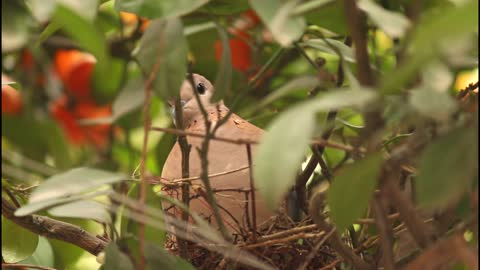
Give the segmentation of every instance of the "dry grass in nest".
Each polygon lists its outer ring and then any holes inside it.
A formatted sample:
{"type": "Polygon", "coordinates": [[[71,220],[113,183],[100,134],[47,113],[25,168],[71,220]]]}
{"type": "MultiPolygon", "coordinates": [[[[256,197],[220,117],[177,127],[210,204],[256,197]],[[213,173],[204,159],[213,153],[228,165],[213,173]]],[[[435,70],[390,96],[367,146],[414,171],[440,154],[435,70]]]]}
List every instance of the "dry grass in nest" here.
{"type": "MultiPolygon", "coordinates": [[[[321,245],[315,252],[315,245],[326,236],[325,232],[320,230],[308,219],[301,222],[295,223],[285,214],[280,214],[259,226],[257,238],[255,243],[252,236],[236,236],[234,240],[235,245],[249,252],[269,264],[279,269],[296,269],[304,263],[307,258],[311,256],[307,269],[319,269],[330,264],[338,258],[335,251],[326,244],[321,245]]],[[[230,269],[230,266],[235,266],[234,269],[252,269],[241,265],[236,265],[232,260],[224,260],[223,256],[217,253],[208,250],[193,243],[189,242],[187,250],[188,260],[198,269],[230,269]]],[[[179,254],[177,242],[171,236],[166,239],[166,248],[175,255],[179,254]]]]}

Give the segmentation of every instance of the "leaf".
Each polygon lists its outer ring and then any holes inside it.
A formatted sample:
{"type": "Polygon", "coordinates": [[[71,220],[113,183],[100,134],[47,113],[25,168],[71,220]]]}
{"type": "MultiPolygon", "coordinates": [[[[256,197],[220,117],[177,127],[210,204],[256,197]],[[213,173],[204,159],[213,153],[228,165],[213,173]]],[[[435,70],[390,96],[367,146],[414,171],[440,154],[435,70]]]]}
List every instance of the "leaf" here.
{"type": "Polygon", "coordinates": [[[275,208],[284,195],[294,183],[296,174],[301,164],[311,136],[315,128],[315,114],[318,112],[325,112],[331,110],[335,110],[349,106],[364,106],[373,100],[376,96],[375,92],[366,89],[348,90],[342,90],[338,89],[322,95],[310,101],[299,104],[279,115],[268,127],[267,132],[264,136],[254,157],[255,165],[253,169],[255,183],[258,188],[260,193],[270,208],[275,208]]]}
{"type": "Polygon", "coordinates": [[[79,46],[94,55],[97,61],[97,65],[106,63],[108,59],[105,37],[95,28],[93,24],[83,17],[67,7],[62,5],[58,5],[52,19],[53,22],[61,25],[63,30],[72,38],[77,41],[79,46]]]}
{"type": "Polygon", "coordinates": [[[31,256],[26,259],[19,262],[21,264],[31,264],[46,267],[54,267],[55,265],[55,258],[53,250],[51,245],[47,238],[43,237],[44,236],[39,236],[39,239],[37,247],[35,251],[31,256]]]}
{"type": "Polygon", "coordinates": [[[380,6],[372,0],[359,0],[357,2],[358,8],[366,12],[370,19],[386,34],[392,38],[399,38],[403,37],[405,33],[410,26],[410,22],[404,15],[400,13],[387,10],[380,6]]]}
{"type": "Polygon", "coordinates": [[[327,202],[330,208],[330,215],[337,227],[339,232],[343,231],[358,219],[364,215],[368,207],[370,199],[376,187],[381,165],[382,158],[381,154],[377,153],[369,156],[350,165],[345,166],[334,179],[330,187],[327,191],[327,202]]]}
{"type": "Polygon", "coordinates": [[[26,44],[28,40],[29,30],[29,23],[31,19],[27,11],[22,2],[18,1],[2,1],[2,29],[1,33],[2,37],[2,53],[6,52],[10,52],[19,49],[26,44]]]}
{"type": "Polygon", "coordinates": [[[155,91],[162,97],[166,99],[178,96],[180,87],[185,78],[187,70],[186,66],[188,47],[183,33],[183,29],[181,20],[177,18],[173,18],[168,20],[156,20],[152,21],[143,36],[139,47],[135,55],[144,71],[151,76],[155,72],[154,87],[155,91]]]}
{"type": "Polygon", "coordinates": [[[298,10],[305,9],[305,5],[311,4],[315,6],[315,2],[320,2],[318,8],[314,8],[304,14],[305,18],[309,25],[316,25],[322,28],[327,29],[336,33],[340,35],[348,35],[348,29],[344,10],[344,1],[336,1],[314,0],[316,1],[311,1],[298,5],[293,14],[298,14],[298,10]],[[327,3],[321,3],[323,2],[329,2],[327,3]]]}
{"type": "Polygon", "coordinates": [[[426,208],[440,209],[446,207],[455,200],[459,199],[464,192],[471,188],[475,176],[478,175],[478,143],[476,131],[473,129],[459,128],[437,139],[428,145],[421,157],[418,169],[418,174],[415,181],[416,185],[417,195],[419,205],[426,208]]]}
{"type": "Polygon", "coordinates": [[[66,197],[54,198],[40,201],[36,202],[30,202],[15,211],[15,216],[23,216],[31,214],[46,208],[54,206],[68,203],[73,202],[79,200],[97,197],[99,196],[108,194],[108,190],[104,191],[101,191],[90,194],[82,194],[74,195],[66,197]]]}
{"type": "Polygon", "coordinates": [[[237,0],[233,1],[229,0],[212,0],[207,4],[198,10],[200,11],[207,12],[216,15],[229,15],[238,13],[249,9],[248,1],[246,0],[237,0]]]}
{"type": "Polygon", "coordinates": [[[291,0],[286,2],[278,0],[264,1],[259,1],[249,0],[250,5],[256,12],[271,32],[273,36],[282,47],[287,47],[293,43],[291,42],[298,40],[303,33],[306,26],[306,23],[303,17],[292,17],[292,13],[298,1],[291,0]]]}
{"type": "Polygon", "coordinates": [[[109,172],[101,170],[83,167],[73,169],[66,172],[55,175],[49,178],[33,191],[29,199],[29,203],[38,202],[56,198],[66,197],[92,190],[92,189],[97,188],[103,185],[114,183],[128,179],[128,176],[122,174],[109,172]]]}
{"type": "Polygon", "coordinates": [[[275,209],[282,198],[294,182],[296,173],[300,167],[310,139],[314,130],[314,114],[302,106],[297,106],[283,113],[273,121],[267,130],[267,133],[263,137],[254,157],[255,166],[253,169],[255,184],[269,208],[275,209]]]}
{"type": "Polygon", "coordinates": [[[48,213],[54,216],[60,217],[81,218],[85,219],[94,220],[98,222],[109,224],[112,222],[111,217],[107,209],[105,204],[90,200],[80,200],[54,207],[48,210],[48,213]]]}
{"type": "Polygon", "coordinates": [[[457,109],[457,105],[447,92],[441,92],[437,91],[427,88],[421,88],[423,89],[412,90],[409,101],[413,108],[421,114],[422,116],[439,121],[444,121],[448,119],[457,109]]]}
{"type": "Polygon", "coordinates": [[[232,79],[231,51],[230,48],[229,41],[227,33],[223,27],[217,24],[217,30],[221,40],[222,44],[222,51],[221,60],[214,85],[215,90],[211,99],[212,102],[216,102],[222,99],[225,94],[230,90],[232,79]]]}
{"type": "Polygon", "coordinates": [[[149,244],[147,243],[146,253],[145,255],[147,262],[147,269],[150,270],[160,269],[169,270],[175,270],[179,269],[186,270],[196,270],[189,262],[178,256],[174,256],[170,254],[163,248],[157,245],[149,244]]]}
{"type": "Polygon", "coordinates": [[[145,0],[141,1],[135,0],[115,0],[115,8],[120,11],[130,12],[138,15],[144,17],[151,19],[169,18],[178,17],[187,14],[197,9],[208,2],[210,0],[180,0],[174,1],[152,0],[145,0]]]}
{"type": "Polygon", "coordinates": [[[27,258],[33,254],[37,247],[39,237],[35,234],[14,223],[7,219],[2,216],[2,257],[5,262],[10,263],[16,263],[23,260],[27,258]]]}
{"type": "Polygon", "coordinates": [[[133,264],[127,255],[121,252],[119,248],[117,246],[115,242],[111,242],[105,249],[105,264],[103,265],[103,269],[106,270],[133,270],[135,269],[133,264]]]}
{"type": "Polygon", "coordinates": [[[307,89],[308,90],[312,89],[320,84],[320,82],[316,76],[310,75],[303,75],[305,76],[300,76],[293,79],[289,81],[263,99],[258,105],[257,108],[261,108],[286,95],[294,91],[307,89]]]}
{"type": "Polygon", "coordinates": [[[337,55],[341,54],[344,60],[350,62],[354,63],[356,62],[353,50],[342,42],[337,40],[331,39],[311,39],[301,43],[301,45],[317,49],[323,52],[329,53],[330,54],[337,55]],[[337,52],[329,46],[332,46],[338,50],[337,52]]]}
{"type": "Polygon", "coordinates": [[[412,53],[408,59],[398,68],[384,75],[380,85],[381,90],[383,94],[394,94],[400,92],[406,84],[412,80],[419,69],[432,58],[449,47],[451,43],[478,32],[478,0],[470,0],[457,7],[444,8],[437,14],[424,17],[415,28],[412,34],[412,41],[410,45],[412,53]],[[437,15],[442,13],[442,17],[437,15]]]}
{"type": "Polygon", "coordinates": [[[327,4],[329,4],[335,0],[313,0],[303,3],[299,4],[295,9],[294,13],[295,15],[299,15],[310,12],[311,11],[315,11],[315,10],[324,6],[327,4]]]}

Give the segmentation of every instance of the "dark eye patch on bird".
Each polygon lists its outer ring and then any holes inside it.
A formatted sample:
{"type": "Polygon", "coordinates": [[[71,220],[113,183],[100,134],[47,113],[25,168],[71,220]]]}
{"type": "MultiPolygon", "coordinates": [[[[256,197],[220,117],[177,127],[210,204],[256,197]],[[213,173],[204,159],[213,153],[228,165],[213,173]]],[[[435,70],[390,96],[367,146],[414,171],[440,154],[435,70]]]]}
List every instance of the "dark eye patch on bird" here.
{"type": "Polygon", "coordinates": [[[206,88],[204,84],[205,83],[198,83],[196,87],[197,92],[200,94],[204,94],[206,90],[206,88]]]}

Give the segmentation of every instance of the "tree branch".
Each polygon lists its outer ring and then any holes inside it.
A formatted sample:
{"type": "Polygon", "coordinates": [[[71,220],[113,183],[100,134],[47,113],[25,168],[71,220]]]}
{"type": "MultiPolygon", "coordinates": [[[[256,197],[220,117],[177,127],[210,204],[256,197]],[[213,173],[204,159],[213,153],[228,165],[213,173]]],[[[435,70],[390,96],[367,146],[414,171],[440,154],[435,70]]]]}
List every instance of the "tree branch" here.
{"type": "Polygon", "coordinates": [[[79,227],[71,224],[53,219],[48,217],[37,215],[30,215],[19,217],[15,216],[14,214],[16,207],[7,200],[2,197],[2,215],[9,220],[26,229],[34,233],[48,238],[60,240],[77,246],[96,256],[106,247],[108,243],[102,239],[98,238],[79,227]]]}

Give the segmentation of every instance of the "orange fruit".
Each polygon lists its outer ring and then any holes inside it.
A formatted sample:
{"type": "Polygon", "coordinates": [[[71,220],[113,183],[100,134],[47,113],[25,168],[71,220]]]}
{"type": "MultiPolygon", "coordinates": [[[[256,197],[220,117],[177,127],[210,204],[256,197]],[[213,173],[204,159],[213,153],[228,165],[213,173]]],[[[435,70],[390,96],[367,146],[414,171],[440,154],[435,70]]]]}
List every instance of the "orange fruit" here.
{"type": "Polygon", "coordinates": [[[3,83],[10,82],[14,81],[13,80],[7,76],[2,73],[2,88],[1,86],[2,94],[2,113],[14,115],[19,114],[22,110],[23,105],[20,93],[15,89],[9,85],[3,85],[3,83]]]}

